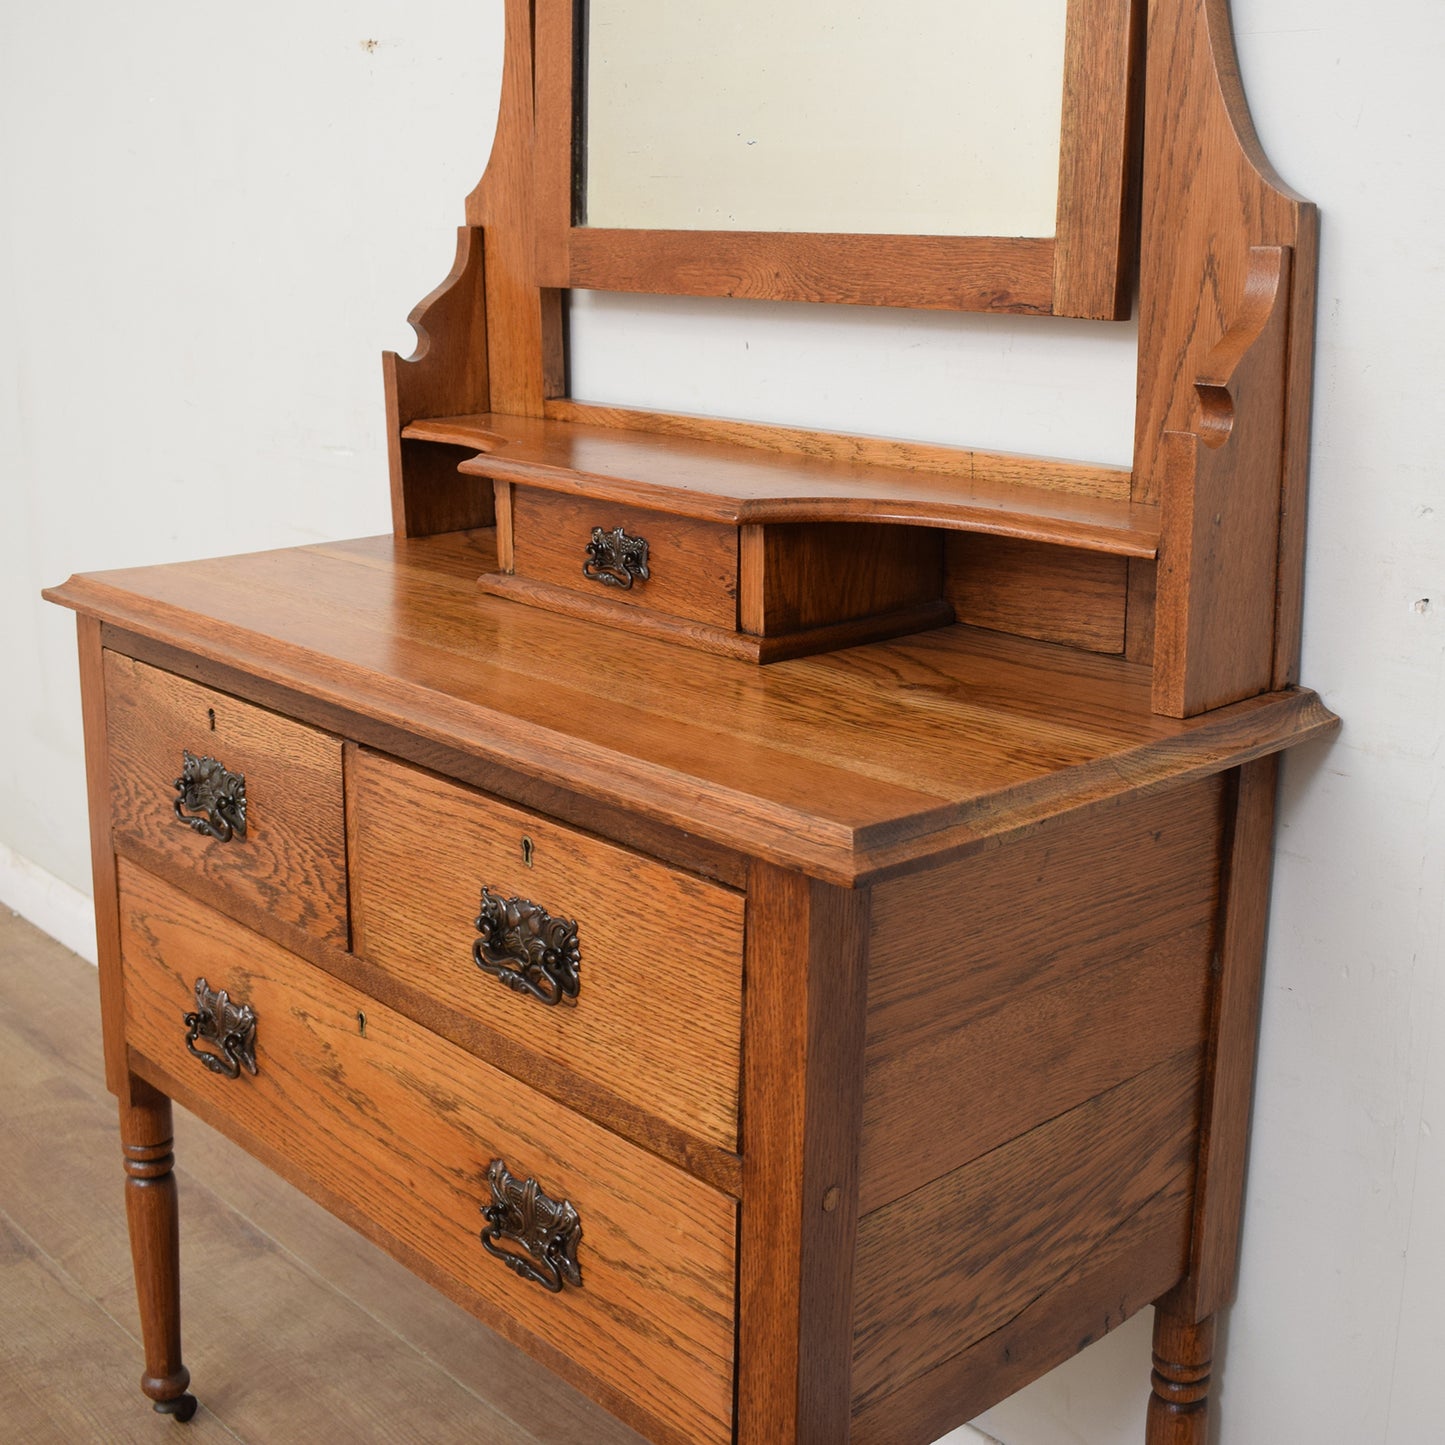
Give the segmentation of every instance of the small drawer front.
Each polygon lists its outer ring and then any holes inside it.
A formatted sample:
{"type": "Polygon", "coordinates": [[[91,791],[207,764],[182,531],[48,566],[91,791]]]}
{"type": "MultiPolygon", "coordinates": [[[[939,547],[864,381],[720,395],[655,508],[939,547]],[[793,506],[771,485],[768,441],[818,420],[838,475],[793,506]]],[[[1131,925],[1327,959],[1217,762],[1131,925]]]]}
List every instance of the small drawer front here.
{"type": "Polygon", "coordinates": [[[357,748],[349,767],[354,952],[452,1008],[580,1074],[696,1137],[730,1150],[736,1147],[744,903],[742,895],[374,753],[357,748]]]}
{"type": "Polygon", "coordinates": [[[538,1094],[357,991],[220,916],[122,859],[120,877],[127,1040],[132,1051],[164,1073],[178,1096],[205,1102],[483,1301],[482,1316],[514,1338],[543,1342],[587,1371],[606,1403],[609,1386],[686,1440],[717,1443],[731,1439],[736,1206],[731,1199],[538,1094]],[[213,995],[225,990],[232,1030],[248,1034],[255,1070],[214,1068],[192,1054],[220,1052],[203,1027],[192,1048],[199,976],[213,995]]]}
{"type": "Polygon", "coordinates": [[[512,501],[513,563],[516,574],[600,598],[730,630],[737,628],[738,533],[736,527],[525,487],[515,487],[512,501]],[[646,578],[639,574],[640,543],[646,543],[646,578]],[[603,534],[592,554],[595,528],[603,534]]]}
{"type": "Polygon", "coordinates": [[[341,740],[122,655],[105,653],[105,684],[113,831],[119,851],[131,844],[205,881],[220,908],[232,899],[344,949],[348,940],[341,740]]]}

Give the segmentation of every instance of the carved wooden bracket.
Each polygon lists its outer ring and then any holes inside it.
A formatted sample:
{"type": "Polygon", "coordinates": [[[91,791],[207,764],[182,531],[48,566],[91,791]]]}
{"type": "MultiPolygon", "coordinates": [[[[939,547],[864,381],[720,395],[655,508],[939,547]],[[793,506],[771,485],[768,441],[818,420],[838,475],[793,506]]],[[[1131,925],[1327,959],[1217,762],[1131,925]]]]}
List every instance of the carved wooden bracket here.
{"type": "Polygon", "coordinates": [[[1162,526],[1159,553],[1153,710],[1181,718],[1270,690],[1273,685],[1275,597],[1278,561],[1292,252],[1287,246],[1251,247],[1241,313],[1204,360],[1195,383],[1199,412],[1192,431],[1165,434],[1162,526]]]}

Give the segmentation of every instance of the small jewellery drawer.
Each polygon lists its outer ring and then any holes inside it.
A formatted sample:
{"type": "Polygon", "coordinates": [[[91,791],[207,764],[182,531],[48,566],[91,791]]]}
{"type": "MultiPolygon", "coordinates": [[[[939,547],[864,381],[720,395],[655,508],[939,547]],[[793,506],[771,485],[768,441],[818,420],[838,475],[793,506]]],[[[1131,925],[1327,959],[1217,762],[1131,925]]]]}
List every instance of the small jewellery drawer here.
{"type": "Polygon", "coordinates": [[[601,599],[647,609],[730,631],[737,627],[738,531],[733,525],[676,516],[658,511],[518,486],[512,492],[513,563],[516,574],[601,599]]]}
{"type": "Polygon", "coordinates": [[[253,935],[122,858],[119,875],[127,1039],[134,1067],[211,1119],[222,1118],[432,1267],[432,1272],[461,1286],[482,1318],[522,1344],[540,1342],[550,1364],[560,1355],[587,1373],[599,1398],[630,1401],[660,1423],[667,1438],[719,1443],[731,1438],[736,1205],[731,1199],[523,1085],[268,941],[253,935]]]}
{"type": "Polygon", "coordinates": [[[348,938],[341,741],[335,737],[124,656],[105,653],[105,683],[112,823],[117,848],[197,876],[223,911],[232,900],[345,949],[348,938]]]}
{"type": "Polygon", "coordinates": [[[727,1149],[736,1148],[744,901],[738,893],[367,750],[359,749],[347,760],[354,952],[444,1004],[577,1073],[699,1139],[727,1149]]]}

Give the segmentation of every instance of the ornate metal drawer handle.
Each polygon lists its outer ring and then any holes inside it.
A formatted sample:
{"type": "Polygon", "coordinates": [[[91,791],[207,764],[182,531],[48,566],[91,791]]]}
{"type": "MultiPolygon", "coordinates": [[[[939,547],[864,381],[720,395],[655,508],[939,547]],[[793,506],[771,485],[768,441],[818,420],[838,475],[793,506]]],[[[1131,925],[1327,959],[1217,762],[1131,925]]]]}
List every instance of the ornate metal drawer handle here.
{"type": "Polygon", "coordinates": [[[255,1055],[256,1014],[250,1005],[233,1002],[225,990],[212,990],[205,977],[197,978],[195,988],[196,1010],[183,1015],[187,1028],[186,1049],[210,1071],[233,1079],[238,1077],[243,1066],[254,1076],[258,1073],[255,1055]],[[196,1048],[197,1040],[208,1040],[217,1046],[219,1053],[196,1048]]]}
{"type": "Polygon", "coordinates": [[[642,537],[628,535],[620,526],[608,531],[600,527],[593,527],[582,569],[584,576],[608,586],[631,590],[635,581],[647,581],[650,576],[648,564],[648,542],[642,537]]]}
{"type": "Polygon", "coordinates": [[[575,1207],[566,1199],[554,1201],[543,1192],[535,1179],[519,1180],[509,1172],[503,1159],[493,1159],[487,1173],[492,1202],[480,1209],[487,1222],[479,1237],[485,1249],[517,1274],[557,1294],[565,1283],[580,1288],[583,1282],[577,1252],[582,1236],[582,1225],[575,1207]],[[523,1253],[497,1247],[494,1240],[506,1240],[519,1246],[523,1253]]]}
{"type": "Polygon", "coordinates": [[[480,913],[474,924],[480,935],[473,943],[473,956],[477,966],[514,991],[528,995],[555,1007],[564,997],[576,999],[580,991],[580,953],[577,921],[553,916],[536,904],[518,897],[504,898],[483,886],[480,913]]]}
{"type": "Polygon", "coordinates": [[[183,773],[173,784],[178,793],[173,807],[176,818],[194,830],[223,842],[246,835],[246,804],[244,775],[230,772],[216,758],[196,756],[183,749],[183,773]]]}

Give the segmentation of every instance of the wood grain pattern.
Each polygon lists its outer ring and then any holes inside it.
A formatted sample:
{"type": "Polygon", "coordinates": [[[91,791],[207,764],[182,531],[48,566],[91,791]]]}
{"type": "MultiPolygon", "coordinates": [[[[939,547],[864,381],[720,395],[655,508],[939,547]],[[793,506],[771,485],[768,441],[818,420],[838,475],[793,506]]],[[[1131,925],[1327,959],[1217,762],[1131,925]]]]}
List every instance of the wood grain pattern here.
{"type": "Polygon", "coordinates": [[[873,908],[861,1174],[862,1209],[866,1214],[1044,1122],[1205,1041],[1223,820],[1220,781],[1212,779],[1069,821],[1047,834],[877,887],[873,908]],[[966,925],[951,903],[970,899],[966,925]]]}
{"type": "Polygon", "coordinates": [[[743,949],[743,901],[740,895],[359,748],[347,758],[354,952],[449,1007],[590,1078],[678,1127],[727,1149],[736,1148],[743,949]],[[483,885],[504,897],[520,896],[578,924],[581,987],[575,1003],[552,1007],[512,992],[477,968],[471,955],[483,885]],[[531,864],[523,860],[522,839],[531,841],[531,864]]]}
{"type": "Polygon", "coordinates": [[[1130,145],[1142,48],[1145,0],[1070,0],[1068,7],[1052,308],[1056,315],[1123,320],[1129,315],[1132,266],[1130,145]]]}
{"type": "Polygon", "coordinates": [[[1208,1070],[1205,1085],[1190,1273],[1167,1306],[1190,1324],[1201,1323],[1233,1300],[1237,1275],[1254,1076],[1262,996],[1265,940],[1267,927],[1278,760],[1273,756],[1242,767],[1234,781],[1233,811],[1224,878],[1224,909],[1219,941],[1208,1070]]]}
{"type": "Polygon", "coordinates": [[[1212,1317],[1196,1325],[1163,1309],[1156,1311],[1154,1331],[1152,1385],[1147,1418],[1147,1445],[1207,1445],[1209,1437],[1209,1394],[1215,1331],[1212,1317]]]}
{"type": "Polygon", "coordinates": [[[121,864],[129,1035],[137,1055],[180,1072],[181,1100],[202,1099],[369,1215],[378,1227],[459,1280],[518,1328],[569,1354],[653,1417],[659,1440],[721,1441],[731,1438],[734,1206],[724,1197],[604,1132],[260,938],[217,929],[214,915],[164,884],[121,864]],[[489,1258],[477,1240],[488,1160],[496,1156],[539,1180],[547,1193],[573,1201],[583,1221],[582,1285],[552,1296],[489,1258]],[[258,1076],[233,1081],[188,1066],[178,1019],[199,970],[256,1009],[258,1076]]]}
{"type": "Polygon", "coordinates": [[[102,1020],[106,1085],[123,1102],[130,1099],[131,1081],[125,1058],[123,980],[118,946],[119,918],[114,855],[112,850],[111,769],[106,721],[105,662],[100,625],[92,617],[77,616],[77,630],[93,896],[99,979],[103,1007],[102,1020]]]}
{"type": "MultiPolygon", "coordinates": [[[[1249,307],[1250,272],[1259,249],[1289,253],[1278,303],[1285,335],[1269,347],[1273,375],[1265,380],[1267,396],[1248,443],[1235,446],[1235,464],[1252,485],[1264,471],[1274,476],[1273,518],[1269,530],[1277,552],[1263,581],[1252,548],[1244,554],[1251,566],[1223,587],[1232,614],[1271,619],[1266,681],[1254,682],[1255,637],[1247,637],[1251,691],[1297,681],[1318,236],[1316,210],[1289,190],[1270,167],[1253,127],[1240,81],[1227,0],[1150,0],[1146,115],[1138,405],[1133,493],[1138,501],[1162,498],[1177,460],[1171,435],[1196,428],[1196,380],[1208,379],[1207,359],[1249,307]]],[[[1203,686],[1179,689],[1160,706],[1208,706],[1226,696],[1205,667],[1203,686]]],[[[1256,502],[1247,495],[1244,510],[1256,517],[1256,502]]],[[[1192,522],[1165,518],[1178,532],[1192,522]]]]}
{"type": "Polygon", "coordinates": [[[114,834],[119,851],[132,839],[183,862],[214,889],[221,908],[226,894],[235,894],[343,949],[348,941],[346,874],[340,740],[113,653],[106,653],[105,666],[114,834]],[[173,779],[180,773],[185,748],[198,756],[213,756],[246,779],[247,833],[226,843],[196,833],[175,818],[173,779]]]}
{"type": "Polygon", "coordinates": [[[943,537],[927,529],[880,527],[863,524],[821,523],[743,527],[739,539],[739,616],[741,629],[760,635],[784,634],[888,612],[912,609],[941,601],[943,590],[943,537]]]}
{"type": "MultiPolygon", "coordinates": [[[[458,468],[464,474],[730,524],[837,521],[906,524],[1011,536],[1127,556],[1152,558],[1157,550],[1158,514],[1154,507],[1031,484],[1030,472],[999,469],[954,476],[788,453],[775,455],[757,446],[669,433],[625,432],[618,427],[485,415],[473,418],[475,442],[487,450],[458,468]]],[[[461,435],[462,418],[448,418],[448,435],[461,435]]]]}
{"type": "MultiPolygon", "coordinates": [[[[636,432],[670,435],[840,463],[906,469],[917,474],[1036,487],[1120,501],[1129,500],[1131,477],[1127,468],[916,442],[877,436],[863,436],[743,421],[593,404],[560,397],[547,403],[544,414],[549,420],[636,432]]],[[[476,443],[479,450],[491,450],[498,443],[485,440],[476,443]]],[[[475,423],[477,418],[456,418],[457,423],[475,423]]]]}
{"type": "Polygon", "coordinates": [[[383,355],[393,526],[398,535],[415,536],[489,524],[490,499],[454,475],[457,458],[404,440],[406,426],[418,417],[489,409],[491,402],[488,372],[482,236],[475,228],[459,228],[455,264],[444,281],[415,307],[407,318],[418,339],[414,352],[404,360],[388,350],[383,355]]]}
{"type": "Polygon", "coordinates": [[[1144,1308],[1179,1269],[1179,1192],[1166,1190],[1118,1227],[1084,1262],[1051,1286],[999,1329],[892,1391],[878,1396],[853,1415],[849,1445],[927,1445],[1039,1377],[1047,1368],[1061,1364],[1144,1308]]]}
{"type": "Polygon", "coordinates": [[[537,278],[545,286],[994,311],[1052,312],[1061,315],[1116,317],[1129,301],[1121,279],[1128,164],[1135,27],[1130,0],[1072,0],[1066,45],[1057,226],[1066,254],[1060,261],[1053,238],[973,237],[615,230],[573,226],[574,106],[573,7],[569,0],[537,0],[536,198],[538,211],[537,278]]]}
{"type": "Polygon", "coordinates": [[[555,290],[540,290],[535,273],[535,223],[533,194],[534,106],[534,0],[504,0],[505,50],[497,129],[486,171],[466,202],[467,224],[483,229],[486,280],[487,350],[491,407],[499,412],[520,416],[540,416],[546,398],[563,391],[563,323],[560,296],[555,290]]]}
{"type": "Polygon", "coordinates": [[[145,1371],[140,1382],[143,1393],[157,1405],[196,1406],[184,1398],[191,1374],[182,1362],[180,1319],[180,1283],[179,1228],[170,1100],[134,1080],[119,1111],[125,1174],[125,1201],[144,1349],[145,1371]]]}
{"type": "Polygon", "coordinates": [[[622,505],[615,501],[545,492],[526,486],[513,487],[513,567],[519,575],[592,596],[599,596],[620,606],[662,612],[715,627],[733,630],[737,624],[737,532],[733,527],[622,505]],[[647,540],[650,578],[627,589],[606,586],[583,576],[587,544],[598,525],[608,532],[617,527],[647,540]]]}
{"type": "Polygon", "coordinates": [[[1119,1227],[1162,1196],[1169,1197],[1175,1242],[1173,1274],[1177,1279],[1186,1266],[1200,1068],[1197,1052],[1176,1057],[1079,1106],[887,1207],[864,1214],[858,1225],[853,1381],[855,1413],[1006,1324],[1107,1245],[1119,1227]]]}
{"type": "Polygon", "coordinates": [[[1128,559],[1006,538],[952,533],[947,539],[947,594],[961,622],[1101,653],[1116,654],[1124,651],[1128,559]]]}
{"type": "Polygon", "coordinates": [[[1164,455],[1165,523],[1156,575],[1154,710],[1185,717],[1270,689],[1273,674],[1276,571],[1279,529],[1280,469],[1290,253],[1282,248],[1254,248],[1241,314],[1219,343],[1204,359],[1196,386],[1202,412],[1195,431],[1169,434],[1164,455]]]}
{"type": "Polygon", "coordinates": [[[749,890],[744,1097],[744,1200],[740,1223],[737,1445],[833,1445],[847,1438],[854,1243],[857,1220],[857,1150],[866,990],[867,894],[838,890],[761,864],[753,869],[749,890]]]}
{"type": "Polygon", "coordinates": [[[342,712],[628,813],[642,787],[652,822],[848,885],[943,860],[1076,808],[1210,774],[1334,728],[1338,721],[1307,691],[1267,696],[1183,722],[1151,715],[1146,667],[963,626],[757,670],[643,638],[630,641],[624,669],[593,626],[479,596],[468,575],[476,549],[466,537],[401,540],[389,538],[77,578],[49,597],[292,692],[301,707],[342,712]]]}
{"type": "Polygon", "coordinates": [[[952,622],[952,606],[942,599],[875,615],[768,636],[758,636],[627,605],[600,591],[595,595],[517,575],[484,574],[476,580],[479,589],[491,596],[511,599],[558,614],[605,626],[608,630],[677,643],[717,656],[755,664],[769,663],[822,654],[895,637],[906,637],[952,622]]]}
{"type": "Polygon", "coordinates": [[[1050,238],[819,234],[734,231],[619,230],[579,227],[570,232],[566,275],[541,274],[542,284],[614,291],[1048,315],[1052,308],[1054,241],[1050,238]]]}

